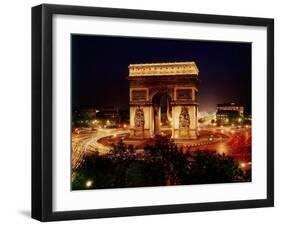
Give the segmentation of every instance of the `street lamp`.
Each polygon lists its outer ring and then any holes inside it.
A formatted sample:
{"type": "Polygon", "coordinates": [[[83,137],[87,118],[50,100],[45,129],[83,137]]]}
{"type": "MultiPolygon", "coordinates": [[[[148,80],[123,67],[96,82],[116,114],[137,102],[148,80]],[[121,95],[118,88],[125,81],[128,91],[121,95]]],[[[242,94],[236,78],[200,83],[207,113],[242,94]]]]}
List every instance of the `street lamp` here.
{"type": "Polygon", "coordinates": [[[242,168],[245,168],[246,164],[244,163],[242,163],[240,164],[242,168]]]}
{"type": "Polygon", "coordinates": [[[88,188],[92,187],[93,181],[91,180],[87,180],[85,184],[86,188],[88,188]]]}

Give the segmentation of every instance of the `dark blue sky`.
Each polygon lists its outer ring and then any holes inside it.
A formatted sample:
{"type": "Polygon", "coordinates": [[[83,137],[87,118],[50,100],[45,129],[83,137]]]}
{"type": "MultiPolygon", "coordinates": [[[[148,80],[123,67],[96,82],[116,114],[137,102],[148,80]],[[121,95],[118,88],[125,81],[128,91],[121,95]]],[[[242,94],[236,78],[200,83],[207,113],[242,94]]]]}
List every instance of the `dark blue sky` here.
{"type": "Polygon", "coordinates": [[[128,107],[129,99],[129,84],[127,80],[128,72],[128,65],[132,63],[148,63],[186,61],[195,61],[199,69],[199,76],[200,80],[199,89],[199,111],[211,111],[215,110],[216,104],[228,102],[236,102],[245,105],[249,112],[251,110],[251,43],[218,42],[216,41],[198,41],[174,39],[118,37],[114,36],[79,35],[73,34],[71,43],[72,47],[72,100],[73,106],[86,106],[101,107],[105,106],[128,107]]]}

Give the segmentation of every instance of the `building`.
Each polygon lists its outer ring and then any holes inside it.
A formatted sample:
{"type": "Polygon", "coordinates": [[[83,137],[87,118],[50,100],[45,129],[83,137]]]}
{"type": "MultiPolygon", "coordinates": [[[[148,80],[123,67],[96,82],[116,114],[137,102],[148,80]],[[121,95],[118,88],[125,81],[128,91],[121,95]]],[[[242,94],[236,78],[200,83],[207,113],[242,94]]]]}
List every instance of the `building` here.
{"type": "Polygon", "coordinates": [[[129,119],[129,109],[127,108],[106,107],[105,107],[100,108],[96,109],[96,117],[97,119],[106,120],[110,120],[115,123],[128,123],[129,119]]]}
{"type": "Polygon", "coordinates": [[[151,137],[160,134],[164,131],[170,130],[173,138],[178,139],[196,139],[198,136],[197,124],[198,104],[197,100],[198,88],[198,77],[199,71],[195,63],[196,62],[170,62],[166,63],[129,64],[129,65],[130,99],[130,128],[132,136],[141,137],[151,137]]]}
{"type": "Polygon", "coordinates": [[[75,107],[72,112],[72,124],[75,126],[81,126],[85,127],[88,126],[92,119],[94,119],[96,116],[96,110],[94,108],[90,107],[75,107]]]}
{"type": "Polygon", "coordinates": [[[234,103],[226,103],[224,104],[219,104],[217,105],[216,118],[217,123],[221,124],[225,124],[239,122],[243,119],[244,115],[244,107],[241,105],[234,103]]]}
{"type": "Polygon", "coordinates": [[[117,119],[119,116],[119,110],[118,108],[109,106],[110,107],[104,107],[96,109],[96,118],[103,119],[117,119]]]}

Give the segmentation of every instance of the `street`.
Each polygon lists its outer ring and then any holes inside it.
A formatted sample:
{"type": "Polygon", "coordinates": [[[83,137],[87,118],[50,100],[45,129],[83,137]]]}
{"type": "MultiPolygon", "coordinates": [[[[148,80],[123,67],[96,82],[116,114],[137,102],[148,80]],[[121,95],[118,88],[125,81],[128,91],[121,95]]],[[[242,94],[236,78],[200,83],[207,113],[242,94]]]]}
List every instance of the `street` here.
{"type": "MultiPolygon", "coordinates": [[[[242,127],[232,126],[228,127],[222,127],[200,128],[201,139],[190,141],[183,146],[185,150],[191,151],[198,150],[210,150],[215,151],[220,154],[223,154],[231,156],[243,163],[247,165],[251,164],[251,126],[242,127]]],[[[72,168],[74,169],[78,168],[83,161],[85,155],[89,152],[97,151],[100,155],[108,153],[111,147],[104,144],[99,141],[103,138],[113,139],[120,135],[129,133],[129,129],[100,129],[93,131],[92,130],[72,134],[72,168]]]]}

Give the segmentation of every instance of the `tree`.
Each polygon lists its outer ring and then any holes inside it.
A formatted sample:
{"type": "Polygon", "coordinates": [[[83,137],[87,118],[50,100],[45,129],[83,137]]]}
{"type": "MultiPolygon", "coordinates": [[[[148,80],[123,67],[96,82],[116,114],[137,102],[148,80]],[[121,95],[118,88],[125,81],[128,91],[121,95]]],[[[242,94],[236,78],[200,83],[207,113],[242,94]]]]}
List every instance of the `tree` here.
{"type": "Polygon", "coordinates": [[[127,149],[125,144],[122,139],[118,142],[118,144],[113,146],[113,149],[110,150],[110,154],[114,157],[112,158],[119,159],[123,159],[125,158],[126,150],[127,149]]]}
{"type": "Polygon", "coordinates": [[[86,189],[85,184],[88,179],[94,182],[92,188],[112,188],[133,187],[152,186],[175,185],[200,184],[238,182],[251,180],[251,171],[244,172],[240,167],[238,161],[231,157],[218,154],[214,151],[199,150],[195,151],[189,151],[185,152],[175,144],[175,142],[167,137],[157,136],[153,145],[146,145],[144,149],[144,155],[137,157],[135,149],[132,145],[127,146],[122,140],[111,150],[109,154],[100,156],[98,153],[84,156],[85,158],[80,168],[75,171],[72,183],[72,187],[77,190],[86,189]]]}
{"type": "Polygon", "coordinates": [[[134,159],[135,157],[136,151],[133,145],[128,145],[128,146],[124,143],[122,139],[118,142],[118,144],[113,146],[113,149],[109,150],[111,151],[109,152],[112,158],[112,159],[119,160],[124,159],[122,160],[129,159],[134,159]]]}

